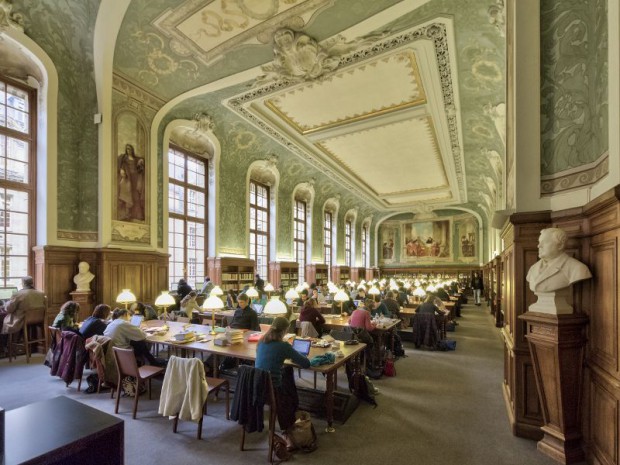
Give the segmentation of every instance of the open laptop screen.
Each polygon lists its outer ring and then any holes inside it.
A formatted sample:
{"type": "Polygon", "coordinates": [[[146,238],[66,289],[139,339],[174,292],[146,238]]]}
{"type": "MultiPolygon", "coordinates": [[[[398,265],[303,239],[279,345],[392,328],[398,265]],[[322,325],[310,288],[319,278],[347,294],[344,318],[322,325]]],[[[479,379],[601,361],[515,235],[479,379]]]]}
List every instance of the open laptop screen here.
{"type": "Polygon", "coordinates": [[[297,351],[303,355],[306,356],[309,354],[311,345],[311,340],[307,339],[303,339],[295,338],[293,342],[292,347],[297,351]]]}
{"type": "Polygon", "coordinates": [[[131,318],[130,323],[135,326],[139,327],[144,319],[144,316],[140,315],[133,315],[131,318]]]}
{"type": "Polygon", "coordinates": [[[13,295],[17,292],[17,287],[4,287],[0,288],[0,300],[7,300],[11,299],[13,295]]]}

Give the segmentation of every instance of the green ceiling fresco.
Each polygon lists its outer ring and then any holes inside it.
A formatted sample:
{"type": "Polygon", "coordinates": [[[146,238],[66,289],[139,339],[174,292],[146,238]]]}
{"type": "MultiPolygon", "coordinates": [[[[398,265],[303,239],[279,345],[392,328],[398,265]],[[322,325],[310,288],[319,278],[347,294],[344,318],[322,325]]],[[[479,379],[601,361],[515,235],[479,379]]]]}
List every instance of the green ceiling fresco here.
{"type": "Polygon", "coordinates": [[[541,41],[542,81],[541,85],[542,143],[541,175],[550,175],[593,162],[608,150],[607,41],[607,0],[541,0],[541,41]]]}
{"type": "Polygon", "coordinates": [[[59,76],[58,114],[58,229],[69,232],[96,232],[98,228],[98,184],[92,180],[98,179],[98,128],[93,122],[93,116],[97,111],[97,98],[94,78],[93,57],[93,32],[100,0],[63,1],[51,0],[14,0],[13,12],[23,15],[25,33],[39,45],[52,59],[59,76]]]}

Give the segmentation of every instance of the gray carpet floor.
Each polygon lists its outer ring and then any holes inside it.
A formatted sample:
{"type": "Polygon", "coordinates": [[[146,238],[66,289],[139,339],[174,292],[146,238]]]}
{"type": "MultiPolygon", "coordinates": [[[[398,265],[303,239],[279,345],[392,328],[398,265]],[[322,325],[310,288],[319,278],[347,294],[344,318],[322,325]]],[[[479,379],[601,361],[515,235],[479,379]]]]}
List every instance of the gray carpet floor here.
{"type": "MultiPolygon", "coordinates": [[[[319,448],[310,454],[296,453],[291,461],[298,463],[460,465],[504,464],[552,465],[556,463],[536,450],[536,442],[514,437],[511,433],[501,389],[503,369],[503,347],[499,332],[485,306],[465,305],[456,331],[447,335],[458,342],[454,352],[434,352],[417,350],[409,343],[404,343],[407,356],[396,361],[397,376],[374,381],[381,393],[377,396],[378,408],[362,402],[345,424],[336,424],[336,433],[325,433],[325,421],[312,419],[318,434],[319,448]]],[[[178,434],[172,434],[172,422],[157,413],[160,382],[153,383],[154,399],[150,401],[144,396],[140,400],[137,420],[131,418],[132,399],[122,397],[119,417],[125,420],[125,464],[230,464],[267,463],[267,433],[252,433],[245,438],[248,451],[239,451],[240,430],[238,425],[225,419],[225,404],[223,400],[209,403],[209,414],[204,421],[202,441],[195,440],[196,427],[194,423],[180,422],[178,434]]],[[[91,395],[76,391],[76,382],[67,388],[61,379],[49,376],[49,369],[42,365],[43,355],[35,355],[30,364],[26,364],[24,355],[9,365],[7,359],[0,359],[0,406],[10,410],[43,399],[64,395],[111,414],[115,408],[109,392],[91,395]]],[[[310,385],[312,377],[307,371],[298,383],[310,385]]],[[[343,391],[346,378],[343,372],[338,378],[343,391]]]]}

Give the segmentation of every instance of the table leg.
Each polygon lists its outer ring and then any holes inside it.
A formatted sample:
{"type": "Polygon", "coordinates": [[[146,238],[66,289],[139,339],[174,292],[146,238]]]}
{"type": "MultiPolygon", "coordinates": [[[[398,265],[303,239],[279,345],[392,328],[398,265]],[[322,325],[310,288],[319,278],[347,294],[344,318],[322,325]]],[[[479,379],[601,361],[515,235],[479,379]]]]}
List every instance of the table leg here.
{"type": "Polygon", "coordinates": [[[326,379],[326,394],[325,392],[326,408],[327,425],[326,432],[330,433],[335,432],[335,428],[333,426],[333,418],[334,396],[334,370],[327,372],[326,379]]]}
{"type": "Polygon", "coordinates": [[[213,366],[214,376],[212,377],[218,378],[219,372],[219,365],[218,354],[214,354],[216,353],[212,354],[213,362],[213,366]]]}

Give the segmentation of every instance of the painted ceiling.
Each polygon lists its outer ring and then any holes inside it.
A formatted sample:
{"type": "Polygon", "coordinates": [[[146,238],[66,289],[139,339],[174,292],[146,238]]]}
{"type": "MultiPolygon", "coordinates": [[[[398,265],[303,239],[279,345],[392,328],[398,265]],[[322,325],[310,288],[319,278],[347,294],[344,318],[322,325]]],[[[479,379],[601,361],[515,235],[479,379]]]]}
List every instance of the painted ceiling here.
{"type": "Polygon", "coordinates": [[[505,46],[502,0],[132,0],[127,10],[115,45],[114,72],[165,101],[178,100],[165,119],[187,118],[187,103],[191,100],[193,108],[202,107],[217,125],[227,120],[268,136],[293,156],[307,161],[374,208],[385,213],[422,212],[459,207],[488,218],[501,204],[504,157],[505,46]]]}

